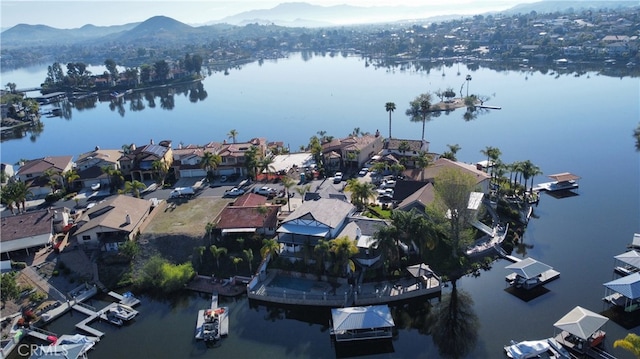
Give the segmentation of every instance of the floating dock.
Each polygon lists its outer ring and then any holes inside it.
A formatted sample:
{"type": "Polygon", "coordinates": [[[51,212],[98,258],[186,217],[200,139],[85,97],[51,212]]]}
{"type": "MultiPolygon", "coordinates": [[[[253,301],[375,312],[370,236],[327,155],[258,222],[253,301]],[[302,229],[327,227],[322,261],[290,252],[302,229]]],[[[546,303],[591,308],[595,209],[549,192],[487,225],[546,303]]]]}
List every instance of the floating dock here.
{"type": "Polygon", "coordinates": [[[218,307],[218,296],[215,292],[212,296],[212,299],[210,309],[199,310],[196,324],[195,333],[195,339],[199,340],[203,340],[203,328],[205,317],[205,311],[210,310],[222,309],[222,311],[219,315],[219,331],[221,336],[227,336],[229,331],[229,307],[218,307]]]}

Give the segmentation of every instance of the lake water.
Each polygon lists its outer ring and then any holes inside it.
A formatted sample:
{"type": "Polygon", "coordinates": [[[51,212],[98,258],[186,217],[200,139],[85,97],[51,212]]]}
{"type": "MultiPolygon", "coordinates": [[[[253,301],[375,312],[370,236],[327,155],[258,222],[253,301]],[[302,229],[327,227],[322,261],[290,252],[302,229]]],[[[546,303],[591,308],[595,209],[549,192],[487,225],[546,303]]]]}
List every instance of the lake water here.
{"type": "MultiPolygon", "coordinates": [[[[340,138],[358,126],[362,131],[388,133],[388,115],[383,105],[392,100],[398,108],[392,116],[394,138],[420,139],[421,123],[411,123],[404,113],[410,101],[419,93],[452,87],[457,93],[470,73],[469,92],[491,97],[485,104],[503,107],[483,113],[470,123],[462,120],[463,109],[441,116],[426,124],[426,136],[433,152],[447,151],[447,144],[459,144],[458,160],[472,163],[486,158],[479,152],[487,146],[500,148],[504,163],[531,159],[545,174],[534,179],[536,183],[547,181],[544,175],[567,171],[582,176],[577,196],[559,199],[544,194],[525,235],[526,255],[552,266],[562,274],[559,279],[546,285],[549,292],[527,303],[505,292],[508,261],[500,260],[478,278],[463,277],[458,287],[470,294],[481,323],[478,343],[468,358],[502,358],[502,347],[511,340],[538,339],[554,335],[553,324],[577,304],[598,313],[604,310],[602,284],[613,279],[613,256],[625,252],[634,232],[640,232],[640,153],[635,151],[632,134],[640,119],[640,86],[637,78],[612,78],[592,72],[579,76],[520,71],[498,72],[482,68],[471,72],[461,63],[458,77],[458,65],[425,73],[366,67],[363,58],[316,56],[306,62],[295,53],[289,59],[246,65],[227,74],[216,73],[202,81],[208,97],[192,103],[184,93],[174,97],[174,107],[169,111],[158,106],[134,112],[125,104],[123,113],[110,109],[108,103],[99,103],[96,109],[72,110],[70,119],[45,118],[45,129],[37,138],[6,141],[1,146],[3,162],[15,163],[19,158],[35,158],[47,155],[77,155],[98,145],[102,148],[119,148],[126,143],[147,143],[150,139],[199,144],[225,140],[230,129],[237,129],[240,141],[256,137],[283,142],[295,150],[320,130],[340,138]]],[[[244,298],[224,303],[231,308],[230,333],[219,348],[207,350],[193,339],[196,312],[207,305],[209,299],[192,293],[169,301],[143,297],[139,318],[130,326],[119,329],[102,327],[108,333],[91,354],[91,358],[138,357],[335,357],[326,325],[320,323],[329,316],[326,309],[311,310],[312,319],[295,311],[268,310],[263,306],[252,309],[244,298]]],[[[400,329],[393,341],[393,352],[378,357],[410,358],[439,356],[430,336],[416,329],[400,329]]],[[[3,72],[2,83],[15,82],[19,88],[36,86],[47,74],[43,69],[3,72]]],[[[618,357],[631,357],[624,351],[612,348],[613,341],[631,332],[640,334],[640,328],[625,329],[610,321],[606,326],[608,349],[618,357]]],[[[49,326],[54,332],[71,332],[79,314],[64,317],[49,326]]]]}

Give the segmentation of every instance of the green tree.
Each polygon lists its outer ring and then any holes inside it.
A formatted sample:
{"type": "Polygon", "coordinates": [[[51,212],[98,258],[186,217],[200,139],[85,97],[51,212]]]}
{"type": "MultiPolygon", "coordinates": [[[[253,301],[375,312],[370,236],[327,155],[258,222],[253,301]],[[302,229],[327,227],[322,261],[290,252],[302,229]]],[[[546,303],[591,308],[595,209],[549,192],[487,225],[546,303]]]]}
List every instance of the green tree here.
{"type": "Polygon", "coordinates": [[[216,261],[216,265],[218,269],[220,266],[219,260],[222,255],[226,255],[228,251],[227,252],[227,248],[223,247],[218,247],[215,245],[210,245],[209,249],[216,261]]]}
{"type": "Polygon", "coordinates": [[[259,159],[258,146],[251,146],[244,154],[244,163],[247,170],[247,174],[251,179],[255,180],[256,178],[259,159]]]}
{"type": "Polygon", "coordinates": [[[207,171],[207,175],[210,179],[213,175],[213,171],[222,163],[222,159],[220,155],[207,151],[206,150],[200,160],[200,166],[207,171]]]}
{"type": "Polygon", "coordinates": [[[152,170],[153,170],[158,182],[160,185],[160,187],[164,186],[164,183],[167,175],[169,171],[169,166],[165,161],[161,160],[154,160],[152,163],[152,170]]]}
{"type": "Polygon", "coordinates": [[[232,139],[233,143],[236,143],[237,138],[238,134],[238,131],[234,129],[231,129],[227,135],[227,138],[232,139]]]}
{"type": "Polygon", "coordinates": [[[124,177],[119,169],[116,169],[112,167],[108,166],[104,166],[102,167],[101,168],[103,173],[107,174],[108,177],[110,190],[112,191],[115,189],[120,187],[124,182],[124,177]]]}
{"type": "Polygon", "coordinates": [[[33,195],[31,191],[27,185],[23,182],[17,181],[11,181],[5,186],[3,186],[0,192],[1,202],[6,205],[9,210],[13,213],[13,206],[14,204],[17,208],[20,212],[20,205],[22,205],[22,211],[26,213],[26,200],[32,197],[33,195]]]}
{"type": "Polygon", "coordinates": [[[136,257],[140,252],[141,251],[139,246],[137,242],[133,240],[127,240],[123,245],[119,246],[119,251],[130,259],[132,259],[136,257]]]}
{"type": "Polygon", "coordinates": [[[392,114],[394,110],[395,112],[396,106],[394,102],[387,102],[385,105],[385,109],[389,114],[389,139],[393,138],[392,137],[391,131],[392,129],[392,114]]]}
{"type": "Polygon", "coordinates": [[[105,66],[111,77],[112,81],[117,81],[118,79],[118,71],[116,62],[112,59],[106,59],[104,63],[105,66]]]}
{"type": "Polygon", "coordinates": [[[238,264],[242,262],[243,260],[242,258],[233,256],[231,258],[232,262],[234,265],[236,272],[238,272],[238,264]]]}
{"type": "MultiPolygon", "coordinates": [[[[487,156],[487,165],[486,172],[489,173],[489,169],[492,168],[492,164],[497,161],[498,161],[501,155],[501,151],[497,148],[496,147],[486,146],[484,150],[481,150],[481,153],[486,156],[487,156]]],[[[493,172],[492,175],[493,177],[493,172]]]]}
{"type": "Polygon", "coordinates": [[[353,262],[349,263],[351,257],[358,253],[358,248],[355,241],[350,239],[348,236],[342,236],[329,241],[330,248],[330,252],[334,255],[334,273],[337,275],[342,275],[346,272],[348,263],[352,267],[353,262]]]}
{"type": "Polygon", "coordinates": [[[72,169],[71,170],[64,172],[63,175],[64,180],[66,187],[66,191],[69,192],[74,188],[73,184],[76,180],[80,179],[80,177],[76,170],[72,169]]]}
{"type": "Polygon", "coordinates": [[[170,71],[168,63],[164,60],[160,60],[160,61],[155,62],[153,66],[155,71],[156,77],[157,80],[162,81],[166,80],[168,77],[170,71]]]}
{"type": "Polygon", "coordinates": [[[258,162],[259,168],[261,173],[266,173],[265,182],[268,182],[271,173],[275,172],[275,168],[273,165],[274,161],[273,157],[269,156],[265,156],[258,162]]]}
{"type": "Polygon", "coordinates": [[[135,180],[131,181],[126,181],[124,184],[124,188],[122,191],[118,191],[123,194],[130,193],[136,198],[140,198],[140,191],[146,188],[145,184],[139,181],[135,180]]]}
{"type": "Polygon", "coordinates": [[[457,161],[456,155],[457,153],[461,148],[458,144],[449,144],[447,145],[449,149],[449,150],[444,152],[440,157],[448,159],[452,161],[457,161]]]}
{"type": "Polygon", "coordinates": [[[614,341],[613,345],[614,349],[619,347],[628,351],[632,353],[636,358],[640,358],[640,336],[634,333],[630,333],[623,339],[618,339],[614,341]]]}
{"type": "Polygon", "coordinates": [[[328,240],[320,239],[314,247],[314,253],[316,261],[318,272],[320,275],[324,274],[325,268],[325,262],[330,251],[330,244],[328,240]]]}
{"type": "Polygon", "coordinates": [[[16,280],[16,272],[9,272],[1,274],[0,285],[0,296],[3,303],[10,299],[17,298],[19,293],[19,287],[16,280]]]}
{"type": "Polygon", "coordinates": [[[368,203],[370,199],[375,199],[376,192],[375,191],[375,186],[369,182],[362,182],[357,179],[349,179],[345,188],[345,191],[351,192],[351,201],[359,210],[363,210],[368,203]]]}
{"type": "Polygon", "coordinates": [[[533,180],[536,175],[538,175],[542,174],[542,172],[540,168],[534,164],[529,160],[527,160],[522,163],[521,172],[524,179],[525,193],[527,190],[527,182],[530,177],[531,179],[531,191],[533,191],[533,180]]]}
{"type": "Polygon", "coordinates": [[[261,248],[260,252],[263,259],[267,257],[270,254],[272,258],[280,253],[280,243],[278,243],[277,239],[273,238],[271,239],[264,239],[263,241],[263,245],[261,248]]]}
{"type": "Polygon", "coordinates": [[[437,205],[441,207],[443,211],[446,211],[450,226],[449,236],[445,239],[450,245],[452,249],[452,255],[455,259],[459,257],[459,250],[469,244],[473,238],[470,232],[464,230],[469,226],[470,212],[467,208],[469,199],[471,193],[476,187],[476,181],[474,176],[457,169],[449,168],[441,170],[435,179],[435,190],[437,205]]]}

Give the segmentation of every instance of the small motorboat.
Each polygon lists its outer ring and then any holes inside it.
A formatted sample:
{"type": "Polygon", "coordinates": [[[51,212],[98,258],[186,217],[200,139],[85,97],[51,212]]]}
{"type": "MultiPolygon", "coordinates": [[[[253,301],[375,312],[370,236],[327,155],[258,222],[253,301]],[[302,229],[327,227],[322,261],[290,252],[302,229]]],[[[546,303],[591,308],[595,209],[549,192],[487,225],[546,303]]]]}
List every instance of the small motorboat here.
{"type": "Polygon", "coordinates": [[[91,185],[91,189],[95,191],[99,190],[101,185],[99,184],[101,183],[98,183],[91,185]]]}

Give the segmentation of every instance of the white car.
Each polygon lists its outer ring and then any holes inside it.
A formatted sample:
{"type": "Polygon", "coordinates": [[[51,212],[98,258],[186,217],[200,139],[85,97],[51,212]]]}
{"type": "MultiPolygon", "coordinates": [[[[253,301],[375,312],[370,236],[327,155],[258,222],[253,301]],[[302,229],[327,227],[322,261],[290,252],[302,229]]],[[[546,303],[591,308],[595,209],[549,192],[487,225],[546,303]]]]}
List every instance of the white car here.
{"type": "Polygon", "coordinates": [[[336,183],[336,184],[341,182],[343,178],[343,176],[342,172],[336,172],[333,179],[333,182],[336,183]]]}
{"type": "Polygon", "coordinates": [[[392,179],[386,179],[384,180],[383,180],[380,187],[383,188],[391,188],[395,187],[396,183],[396,181],[392,179]]]}
{"type": "Polygon", "coordinates": [[[366,168],[362,168],[359,172],[358,174],[360,175],[358,176],[365,176],[368,172],[368,168],[364,167],[366,168]]]}
{"type": "Polygon", "coordinates": [[[245,191],[241,189],[235,187],[225,192],[225,196],[234,197],[239,196],[245,193],[245,191]]]}
{"type": "Polygon", "coordinates": [[[271,196],[275,195],[277,191],[276,190],[266,186],[262,186],[264,187],[254,187],[253,192],[254,193],[259,194],[265,196],[271,196]]]}

